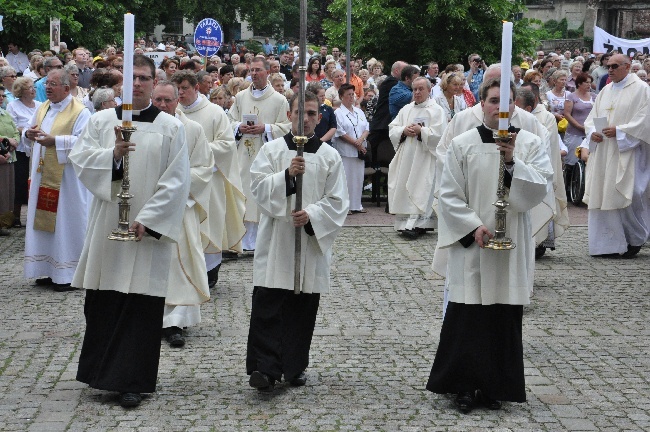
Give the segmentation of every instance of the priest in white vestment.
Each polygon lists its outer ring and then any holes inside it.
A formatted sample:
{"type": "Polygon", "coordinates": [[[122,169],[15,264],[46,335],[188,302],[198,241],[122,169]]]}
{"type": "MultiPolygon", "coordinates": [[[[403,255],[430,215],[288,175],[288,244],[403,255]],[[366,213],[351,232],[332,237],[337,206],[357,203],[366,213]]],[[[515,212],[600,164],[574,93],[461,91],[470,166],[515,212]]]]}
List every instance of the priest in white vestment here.
{"type": "Polygon", "coordinates": [[[134,55],[133,124],[136,129],[129,142],[124,142],[119,131],[122,115],[122,107],[104,110],[95,114],[69,156],[79,177],[94,196],[82,255],[71,286],[87,289],[84,308],[86,327],[76,379],[94,388],[120,393],[120,403],[124,408],[140,405],[142,393],[155,392],[160,353],[163,317],[169,269],[175,244],[181,238],[182,222],[190,188],[189,160],[183,125],[179,120],[159,110],[150,103],[156,74],[153,60],[141,55],[134,55]],[[119,226],[118,197],[123,175],[122,156],[129,152],[130,194],[130,229],[140,241],[113,241],[106,237],[119,226]]]}
{"type": "Polygon", "coordinates": [[[245,223],[246,231],[242,244],[243,250],[255,250],[260,210],[253,197],[250,187],[250,167],[261,148],[266,142],[282,137],[290,130],[290,124],[286,114],[289,110],[286,98],[274,90],[267,80],[269,72],[269,63],[264,59],[257,57],[251,62],[250,74],[253,85],[235,95],[235,100],[228,113],[237,141],[238,156],[242,183],[246,201],[245,223]]]}
{"type": "Polygon", "coordinates": [[[208,283],[211,288],[217,283],[218,275],[222,260],[222,251],[242,252],[241,241],[245,233],[244,216],[246,199],[243,192],[235,139],[227,115],[219,105],[212,103],[199,92],[198,80],[192,71],[178,71],[172,77],[172,81],[178,86],[180,103],[179,110],[189,118],[202,126],[213,153],[215,164],[212,178],[208,213],[210,217],[202,222],[202,231],[207,234],[209,242],[205,250],[205,259],[208,272],[208,283]]]}
{"type": "Polygon", "coordinates": [[[550,142],[550,155],[554,170],[553,183],[555,202],[555,212],[552,220],[548,222],[546,229],[539,230],[535,237],[536,250],[535,254],[536,258],[542,257],[547,249],[555,250],[555,239],[561,236],[569,226],[566,192],[562,168],[561,141],[558,131],[556,118],[540,103],[539,94],[539,88],[533,83],[528,82],[523,84],[517,89],[516,104],[521,109],[531,112],[548,131],[550,142]]]}
{"type": "Polygon", "coordinates": [[[309,138],[302,157],[296,157],[296,146],[292,139],[297,132],[300,119],[297,94],[291,99],[291,114],[292,132],[261,147],[251,167],[251,192],[261,210],[258,247],[254,256],[253,275],[254,286],[247,351],[246,367],[250,385],[261,391],[272,391],[275,382],[283,378],[295,387],[306,383],[305,370],[309,363],[309,351],[321,294],[329,292],[332,245],[344,223],[349,207],[347,188],[342,162],[338,152],[315,136],[314,130],[320,119],[318,99],[312,92],[305,92],[304,134],[309,138]],[[294,250],[296,227],[301,227],[300,294],[294,294],[294,250]],[[296,176],[302,174],[302,210],[295,211],[296,176]]]}
{"type": "Polygon", "coordinates": [[[154,90],[152,102],[156,108],[179,119],[184,124],[190,164],[190,191],[185,208],[180,238],[175,247],[169,269],[167,294],[163,319],[163,333],[170,346],[179,348],[185,345],[185,340],[182,329],[201,323],[200,304],[207,302],[210,298],[206,265],[203,252],[209,241],[208,233],[203,230],[210,224],[201,225],[209,217],[208,213],[214,162],[214,158],[201,125],[189,119],[177,108],[179,102],[178,89],[172,81],[158,82],[154,90]]]}
{"type": "Polygon", "coordinates": [[[586,170],[585,194],[583,200],[588,206],[588,222],[589,254],[594,256],[621,255],[626,258],[635,256],[650,237],[650,87],[635,74],[630,74],[630,59],[624,55],[616,54],[609,59],[608,65],[611,82],[599,92],[592,110],[585,121],[586,141],[589,142],[589,157],[586,170]]]}
{"type": "Polygon", "coordinates": [[[25,244],[24,274],[26,278],[37,278],[36,285],[53,285],[56,291],[68,290],[81,255],[88,214],[87,189],[77,178],[68,156],[90,118],[90,112],[70,94],[70,75],[63,70],[55,69],[48,74],[46,88],[47,99],[34,114],[30,122],[31,127],[24,129],[23,134],[28,144],[32,146],[32,153],[30,175],[31,180],[28,204],[25,244]]]}
{"type": "MultiPolygon", "coordinates": [[[[480,399],[489,409],[500,409],[501,401],[526,402],[524,372],[522,330],[523,305],[529,304],[531,260],[534,244],[531,231],[530,210],[544,199],[553,171],[545,146],[537,136],[523,130],[510,128],[517,136],[506,143],[495,144],[493,134],[498,127],[500,79],[487,80],[481,90],[481,105],[485,114],[485,123],[454,138],[449,145],[441,178],[438,207],[440,216],[439,247],[449,251],[447,274],[449,302],[442,326],[438,348],[427,386],[428,390],[439,394],[456,393],[456,404],[463,413],[469,412],[480,399]],[[508,205],[505,235],[514,241],[516,248],[511,250],[496,250],[484,248],[484,243],[495,234],[495,208],[492,204],[496,197],[499,175],[504,175],[508,205]],[[505,170],[500,174],[499,150],[505,151],[505,170]]],[[[511,83],[510,113],[514,110],[515,84],[511,83]]]]}
{"type": "Polygon", "coordinates": [[[389,166],[388,179],[388,200],[390,213],[395,214],[395,230],[411,238],[417,238],[420,234],[437,228],[437,221],[433,211],[433,193],[436,164],[436,148],[447,124],[445,112],[437,103],[428,97],[431,83],[426,77],[415,78],[412,84],[414,101],[402,108],[395,119],[389,125],[389,136],[396,152],[389,166]]]}

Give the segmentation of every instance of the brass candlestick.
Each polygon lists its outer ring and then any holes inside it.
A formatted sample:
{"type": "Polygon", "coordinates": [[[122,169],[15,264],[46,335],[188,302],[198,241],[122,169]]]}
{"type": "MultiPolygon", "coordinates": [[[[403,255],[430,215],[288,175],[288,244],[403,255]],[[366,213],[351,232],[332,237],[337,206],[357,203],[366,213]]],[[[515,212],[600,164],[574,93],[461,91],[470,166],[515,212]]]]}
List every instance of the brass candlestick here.
{"type": "MultiPolygon", "coordinates": [[[[495,216],[495,236],[486,243],[485,248],[496,250],[510,250],[516,247],[515,243],[508,237],[506,237],[506,223],[507,213],[506,208],[510,205],[505,198],[506,194],[506,189],[504,183],[505,159],[505,151],[500,151],[499,172],[497,194],[497,201],[492,204],[496,207],[495,216]]],[[[511,140],[514,134],[500,131],[493,136],[496,141],[507,142],[511,140]]]]}
{"type": "MultiPolygon", "coordinates": [[[[123,171],[123,175],[120,194],[116,195],[120,198],[119,207],[119,217],[118,228],[111,233],[108,237],[109,240],[124,241],[138,241],[135,233],[129,230],[130,225],[129,222],[130,207],[129,200],[134,197],[129,192],[130,187],[129,170],[129,154],[128,152],[122,157],[123,171]]],[[[130,142],[131,134],[137,130],[132,126],[130,127],[121,127],[121,132],[124,142],[130,142]]]]}

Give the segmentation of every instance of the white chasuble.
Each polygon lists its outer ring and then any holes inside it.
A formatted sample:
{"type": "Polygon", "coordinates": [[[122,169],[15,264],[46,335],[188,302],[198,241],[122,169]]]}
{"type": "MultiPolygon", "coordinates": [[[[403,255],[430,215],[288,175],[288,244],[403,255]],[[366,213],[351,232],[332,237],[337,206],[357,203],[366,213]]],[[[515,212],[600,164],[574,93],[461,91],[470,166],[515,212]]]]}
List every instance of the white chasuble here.
{"type": "Polygon", "coordinates": [[[183,112],[188,118],[200,124],[203,129],[213,154],[215,165],[211,183],[209,206],[208,213],[210,217],[202,222],[202,231],[208,235],[209,243],[205,250],[206,254],[214,254],[219,253],[223,250],[233,250],[241,253],[240,242],[245,232],[243,221],[245,208],[245,200],[237,155],[236,144],[228,117],[221,107],[208,101],[204,96],[200,95],[198,104],[190,108],[179,106],[179,110],[183,112]]]}
{"type": "Polygon", "coordinates": [[[396,153],[389,166],[388,181],[388,199],[390,212],[394,214],[411,215],[423,215],[431,211],[431,203],[436,171],[436,148],[447,124],[444,110],[431,99],[419,104],[412,102],[401,109],[397,116],[389,125],[389,136],[396,153]],[[422,129],[419,137],[409,137],[403,136],[404,129],[414,123],[422,124],[422,129]]]}
{"type": "Polygon", "coordinates": [[[190,192],[185,207],[180,237],[174,249],[169,271],[166,305],[198,305],[210,299],[206,265],[203,252],[209,241],[208,233],[200,229],[208,227],[200,224],[210,217],[208,213],[214,162],[214,157],[201,125],[189,119],[181,112],[177,112],[177,118],[184,124],[190,164],[190,192]]]}
{"type": "Polygon", "coordinates": [[[255,97],[253,86],[236,94],[235,100],[228,114],[231,119],[232,128],[237,134],[240,122],[250,121],[254,118],[257,123],[266,125],[266,131],[259,135],[243,135],[237,142],[237,148],[242,184],[246,202],[245,222],[259,222],[260,211],[251,193],[251,180],[250,171],[251,165],[265,142],[282,137],[290,130],[290,123],[287,116],[289,106],[286,98],[275,90],[268,84],[261,95],[255,97]]]}
{"type": "Polygon", "coordinates": [[[90,210],[88,228],[81,258],[72,285],[80,288],[105,290],[165,297],[167,293],[167,278],[174,245],[180,238],[183,217],[190,189],[189,161],[183,124],[178,120],[150,106],[145,112],[154,113],[155,117],[152,122],[138,121],[134,113],[134,125],[137,129],[130,138],[136,144],[135,151],[130,153],[130,191],[133,196],[130,200],[130,223],[136,221],[162,236],[159,240],[146,233],[140,242],[133,241],[125,242],[108,240],[107,236],[118,226],[118,194],[121,188],[121,180],[112,181],[115,136],[114,127],[121,124],[114,110],[103,110],[91,118],[86,129],[75,145],[70,157],[79,178],[94,196],[90,210]]]}

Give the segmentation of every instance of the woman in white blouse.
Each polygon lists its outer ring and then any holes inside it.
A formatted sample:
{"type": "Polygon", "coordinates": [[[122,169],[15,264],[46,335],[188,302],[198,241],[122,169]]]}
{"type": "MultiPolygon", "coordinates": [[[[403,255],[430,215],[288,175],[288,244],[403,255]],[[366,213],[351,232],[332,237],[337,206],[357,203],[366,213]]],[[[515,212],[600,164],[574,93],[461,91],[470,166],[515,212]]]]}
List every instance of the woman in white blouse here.
{"type": "Polygon", "coordinates": [[[22,205],[27,205],[28,193],[28,183],[31,148],[26,139],[22,133],[24,129],[31,127],[30,121],[37,108],[42,104],[35,100],[35,94],[34,83],[32,79],[28,77],[20,77],[14,82],[12,90],[16,99],[9,103],[7,107],[7,111],[11,116],[21,136],[18,147],[16,149],[16,162],[14,167],[15,173],[15,187],[14,208],[15,226],[19,227],[22,226],[20,220],[21,209],[22,205]]]}
{"type": "Polygon", "coordinates": [[[350,202],[350,213],[366,213],[361,204],[364,174],[364,162],[363,157],[366,152],[366,139],[369,133],[369,125],[363,112],[358,108],[354,106],[355,100],[354,86],[350,84],[342,84],[337,92],[342,104],[335,112],[337,123],[337,130],[332,142],[333,146],[341,156],[345,172],[350,202]]]}
{"type": "Polygon", "coordinates": [[[461,111],[467,108],[467,105],[464,99],[463,92],[464,78],[460,72],[452,72],[443,77],[440,84],[443,93],[434,98],[434,99],[445,111],[448,123],[454,116],[461,111]]]}

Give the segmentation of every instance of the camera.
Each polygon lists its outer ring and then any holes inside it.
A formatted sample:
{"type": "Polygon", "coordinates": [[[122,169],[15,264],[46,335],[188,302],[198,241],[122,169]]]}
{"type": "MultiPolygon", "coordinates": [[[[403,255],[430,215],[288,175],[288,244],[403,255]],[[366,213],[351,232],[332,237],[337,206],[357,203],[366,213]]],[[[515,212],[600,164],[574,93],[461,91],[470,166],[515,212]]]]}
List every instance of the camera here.
{"type": "Polygon", "coordinates": [[[10,143],[8,138],[3,138],[0,142],[0,155],[3,156],[9,153],[10,147],[11,149],[10,143]]]}
{"type": "Polygon", "coordinates": [[[475,58],[473,61],[477,63],[481,63],[482,61],[482,59],[480,58],[475,58]]]}

